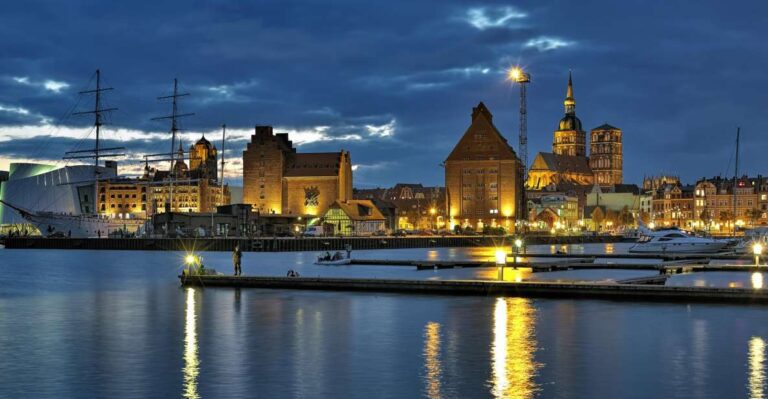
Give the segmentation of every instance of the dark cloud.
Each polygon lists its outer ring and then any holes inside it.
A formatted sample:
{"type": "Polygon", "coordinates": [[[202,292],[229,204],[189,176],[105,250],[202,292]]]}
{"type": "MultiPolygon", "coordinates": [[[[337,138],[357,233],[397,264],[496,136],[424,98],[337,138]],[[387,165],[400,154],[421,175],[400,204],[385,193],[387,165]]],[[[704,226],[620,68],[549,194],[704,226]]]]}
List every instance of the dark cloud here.
{"type": "MultiPolygon", "coordinates": [[[[247,130],[258,124],[271,124],[288,129],[314,132],[326,125],[324,140],[302,145],[308,150],[351,149],[359,185],[387,185],[400,181],[442,183],[441,163],[469,123],[471,107],[481,100],[489,106],[500,130],[515,144],[517,135],[517,91],[504,82],[504,69],[511,64],[522,64],[534,75],[529,90],[529,154],[551,149],[552,131],[560,117],[568,70],[574,70],[578,114],[587,128],[607,122],[625,129],[625,177],[632,182],[659,171],[681,174],[687,180],[723,172],[732,152],[735,125],[744,127],[743,169],[755,174],[763,172],[760,157],[768,143],[761,131],[768,88],[763,77],[768,55],[764,42],[768,3],[755,0],[734,4],[712,0],[697,2],[695,6],[678,2],[612,1],[578,2],[562,0],[545,3],[489,1],[471,4],[461,1],[381,2],[260,1],[112,2],[33,0],[0,4],[0,127],[37,124],[46,118],[87,132],[88,118],[65,117],[96,68],[102,68],[106,83],[116,89],[106,97],[110,105],[121,108],[109,118],[114,127],[157,132],[167,131],[167,125],[150,119],[168,113],[170,105],[155,98],[170,93],[173,77],[179,78],[183,90],[192,93],[181,104],[182,111],[197,114],[182,123],[186,130],[211,132],[223,124],[247,130]],[[394,137],[370,136],[365,125],[384,126],[394,121],[394,137]],[[487,20],[473,25],[468,19],[471,9],[481,10],[487,20]],[[57,91],[45,88],[45,81],[69,83],[57,91]],[[361,140],[331,139],[360,134],[361,140]],[[20,83],[13,78],[27,78],[32,84],[20,83]]],[[[0,142],[0,157],[57,157],[78,143],[79,138],[36,138],[0,142]]],[[[168,139],[122,140],[132,153],[165,151],[168,139]]],[[[232,154],[243,150],[244,138],[232,141],[232,154]]],[[[76,108],[85,109],[87,97],[76,108]]]]}

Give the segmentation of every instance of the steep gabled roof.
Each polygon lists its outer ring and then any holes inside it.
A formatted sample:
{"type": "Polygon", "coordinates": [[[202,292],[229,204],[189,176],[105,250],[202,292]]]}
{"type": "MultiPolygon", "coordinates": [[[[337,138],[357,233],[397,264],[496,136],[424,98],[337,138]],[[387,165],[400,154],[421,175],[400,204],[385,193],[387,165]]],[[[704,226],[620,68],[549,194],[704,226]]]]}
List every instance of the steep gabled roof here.
{"type": "Polygon", "coordinates": [[[486,159],[517,160],[518,158],[514,150],[492,122],[492,115],[483,102],[480,102],[477,106],[473,108],[471,125],[467,129],[462,136],[445,161],[473,160],[472,159],[484,160],[486,159]],[[481,134],[483,136],[482,140],[478,141],[477,136],[481,134]]]}
{"type": "Polygon", "coordinates": [[[337,200],[330,206],[341,209],[351,220],[358,221],[372,221],[385,220],[384,216],[371,200],[357,200],[341,201],[337,200]]]}
{"type": "Polygon", "coordinates": [[[609,123],[604,123],[604,124],[592,129],[593,131],[598,130],[598,131],[607,130],[622,130],[618,128],[608,124],[609,123]]]}

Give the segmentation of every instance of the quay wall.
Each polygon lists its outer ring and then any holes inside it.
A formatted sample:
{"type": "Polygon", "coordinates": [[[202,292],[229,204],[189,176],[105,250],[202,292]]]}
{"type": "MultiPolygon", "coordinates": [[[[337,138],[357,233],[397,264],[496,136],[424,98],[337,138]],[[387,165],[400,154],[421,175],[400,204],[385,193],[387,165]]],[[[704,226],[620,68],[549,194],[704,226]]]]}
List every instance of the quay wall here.
{"type": "MultiPolygon", "coordinates": [[[[6,238],[4,243],[7,249],[71,249],[94,250],[186,250],[207,251],[232,251],[238,243],[243,251],[258,252],[277,252],[343,250],[348,243],[355,250],[448,247],[473,247],[482,246],[511,245],[512,239],[508,237],[492,236],[429,236],[427,237],[339,237],[317,238],[104,238],[83,239],[67,238],[17,237],[6,238]]],[[[535,236],[526,238],[526,245],[549,244],[611,243],[623,241],[620,236],[599,236],[595,237],[585,236],[535,236]]]]}

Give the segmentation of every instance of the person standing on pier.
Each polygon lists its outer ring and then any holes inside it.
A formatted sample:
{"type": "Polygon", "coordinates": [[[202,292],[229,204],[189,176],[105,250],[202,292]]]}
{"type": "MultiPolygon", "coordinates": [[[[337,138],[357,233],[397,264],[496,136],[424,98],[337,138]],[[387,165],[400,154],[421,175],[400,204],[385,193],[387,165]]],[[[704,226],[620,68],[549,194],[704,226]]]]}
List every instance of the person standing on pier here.
{"type": "Polygon", "coordinates": [[[240,249],[238,245],[240,244],[236,245],[234,250],[233,253],[234,275],[237,276],[241,275],[241,263],[242,253],[240,249]]]}
{"type": "Polygon", "coordinates": [[[351,244],[346,244],[345,247],[346,252],[347,256],[347,259],[351,259],[352,248],[351,244]]]}

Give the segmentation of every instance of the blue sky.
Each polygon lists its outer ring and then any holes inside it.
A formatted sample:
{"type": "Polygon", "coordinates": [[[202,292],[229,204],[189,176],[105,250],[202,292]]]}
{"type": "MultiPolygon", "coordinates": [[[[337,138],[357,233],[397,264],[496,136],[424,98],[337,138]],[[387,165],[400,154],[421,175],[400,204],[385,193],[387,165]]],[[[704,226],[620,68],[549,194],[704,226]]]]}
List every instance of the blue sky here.
{"type": "MultiPolygon", "coordinates": [[[[562,103],[569,69],[573,71],[578,115],[587,129],[607,122],[624,130],[625,181],[639,183],[645,174],[676,173],[688,182],[707,175],[732,174],[735,126],[742,126],[742,169],[752,174],[767,173],[762,158],[768,146],[763,114],[768,107],[766,2],[535,1],[497,2],[434,1],[402,2],[320,1],[157,1],[153,2],[47,1],[3,2],[0,11],[0,170],[13,160],[58,161],[64,151],[87,147],[90,119],[66,115],[70,109],[84,110],[91,103],[78,96],[98,67],[115,91],[108,94],[107,103],[120,109],[111,115],[105,136],[129,148],[126,170],[136,170],[142,154],[163,151],[169,147],[168,126],[149,119],[169,112],[169,105],[155,99],[169,92],[175,76],[190,95],[183,100],[182,111],[197,114],[183,121],[186,144],[204,132],[218,142],[220,125],[226,122],[232,134],[227,157],[237,160],[255,124],[268,124],[291,134],[300,151],[352,151],[356,187],[388,186],[398,182],[443,183],[441,164],[468,125],[472,107],[483,100],[494,114],[496,125],[517,149],[517,90],[504,80],[507,67],[522,64],[534,77],[529,89],[529,160],[537,151],[550,151],[553,130],[563,113],[562,103]]],[[[233,161],[228,175],[233,184],[239,180],[239,163],[233,161]]]]}

